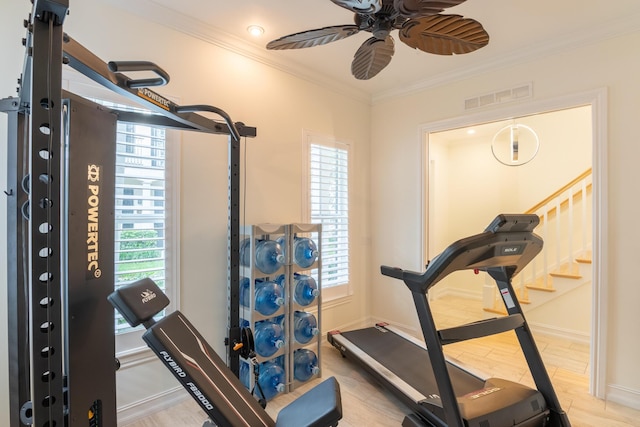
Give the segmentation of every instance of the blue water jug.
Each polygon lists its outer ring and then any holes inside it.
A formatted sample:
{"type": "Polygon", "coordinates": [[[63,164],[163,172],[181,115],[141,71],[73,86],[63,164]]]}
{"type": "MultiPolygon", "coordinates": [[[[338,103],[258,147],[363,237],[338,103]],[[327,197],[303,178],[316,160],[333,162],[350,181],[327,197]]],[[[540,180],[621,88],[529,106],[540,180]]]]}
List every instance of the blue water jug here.
{"type": "Polygon", "coordinates": [[[241,381],[241,382],[248,390],[250,387],[250,376],[252,373],[252,367],[249,363],[242,361],[240,363],[239,377],[241,381]]]}
{"type": "Polygon", "coordinates": [[[243,328],[250,328],[250,322],[248,320],[241,318],[239,319],[240,327],[243,328]]]}
{"type": "MultiPolygon", "coordinates": [[[[284,303],[284,289],[282,285],[276,282],[268,281],[257,279],[255,282],[255,291],[254,308],[260,313],[267,316],[276,313],[284,303]]],[[[240,296],[241,304],[246,307],[250,307],[250,282],[248,278],[243,278],[240,283],[240,296]]]]}
{"type": "Polygon", "coordinates": [[[307,306],[311,304],[319,294],[319,292],[316,281],[313,277],[296,273],[294,276],[294,298],[297,303],[303,306],[307,306]]]}
{"type": "Polygon", "coordinates": [[[282,366],[275,361],[269,361],[264,363],[260,367],[260,371],[258,381],[260,388],[256,387],[255,392],[257,396],[262,397],[266,400],[270,400],[278,394],[283,392],[285,389],[285,372],[282,366]]]}
{"type": "Polygon", "coordinates": [[[313,376],[318,374],[320,370],[318,366],[318,360],[316,355],[313,351],[306,349],[299,349],[294,352],[294,378],[299,381],[307,381],[313,376]]]}
{"type": "Polygon", "coordinates": [[[250,306],[250,297],[251,299],[250,290],[250,279],[245,277],[242,277],[240,281],[240,301],[241,305],[248,307],[250,306]]]}
{"type": "MultiPolygon", "coordinates": [[[[268,321],[269,321],[280,326],[280,327],[284,328],[284,319],[285,315],[283,314],[284,315],[277,316],[267,320],[268,321]]],[[[284,360],[283,363],[284,365],[284,360]]]]}
{"type": "Polygon", "coordinates": [[[283,255],[285,257],[285,261],[286,260],[288,245],[285,236],[281,236],[275,239],[275,241],[281,246],[283,255]]]}
{"type": "Polygon", "coordinates": [[[274,279],[274,281],[282,286],[283,289],[286,289],[286,278],[284,274],[281,274],[274,279]]]}
{"type": "Polygon", "coordinates": [[[298,265],[303,268],[307,268],[313,265],[318,257],[318,252],[316,243],[312,239],[305,237],[295,237],[293,244],[293,261],[298,265]]]}
{"type": "Polygon", "coordinates": [[[263,281],[265,282],[256,283],[255,309],[260,313],[264,315],[270,315],[276,313],[284,303],[284,290],[281,285],[273,281],[263,281]]]}
{"type": "Polygon", "coordinates": [[[306,344],[314,337],[319,334],[316,317],[312,313],[297,311],[294,314],[294,334],[295,338],[299,343],[306,344]]]}
{"type": "Polygon", "coordinates": [[[281,325],[267,320],[255,323],[254,339],[256,352],[261,356],[268,357],[275,353],[284,346],[284,331],[281,325]]]}
{"type": "MultiPolygon", "coordinates": [[[[281,245],[275,241],[271,240],[256,240],[255,257],[255,265],[263,274],[272,274],[281,268],[285,261],[284,255],[281,245]]],[[[251,257],[250,244],[250,239],[244,239],[240,245],[240,260],[242,265],[246,266],[250,266],[251,257]]]]}

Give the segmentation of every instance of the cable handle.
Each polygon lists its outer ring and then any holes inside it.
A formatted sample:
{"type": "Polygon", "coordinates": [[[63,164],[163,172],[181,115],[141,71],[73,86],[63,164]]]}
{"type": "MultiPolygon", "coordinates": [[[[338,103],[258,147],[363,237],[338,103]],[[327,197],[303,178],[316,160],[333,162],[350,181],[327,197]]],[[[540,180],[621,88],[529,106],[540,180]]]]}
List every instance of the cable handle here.
{"type": "Polygon", "coordinates": [[[223,110],[217,107],[209,105],[190,105],[180,106],[176,108],[176,112],[180,113],[199,112],[209,112],[214,113],[218,115],[223,118],[234,140],[239,142],[241,136],[235,124],[229,115],[223,110]]]}
{"type": "Polygon", "coordinates": [[[158,78],[134,79],[129,79],[126,83],[128,87],[133,89],[147,87],[164,86],[169,82],[170,78],[169,74],[155,63],[147,61],[110,61],[107,66],[111,72],[124,72],[131,71],[135,72],[144,71],[149,71],[158,75],[158,78]]]}

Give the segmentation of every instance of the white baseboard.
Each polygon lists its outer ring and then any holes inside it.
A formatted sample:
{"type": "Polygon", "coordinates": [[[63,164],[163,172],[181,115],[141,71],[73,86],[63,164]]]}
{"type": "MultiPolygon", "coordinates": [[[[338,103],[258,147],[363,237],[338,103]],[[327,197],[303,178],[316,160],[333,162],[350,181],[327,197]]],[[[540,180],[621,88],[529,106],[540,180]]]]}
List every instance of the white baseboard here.
{"type": "Polygon", "coordinates": [[[549,336],[557,337],[568,341],[590,345],[591,341],[590,335],[584,332],[567,329],[559,328],[555,326],[543,324],[535,322],[528,322],[530,328],[534,334],[537,333],[549,336]]]}
{"type": "Polygon", "coordinates": [[[607,386],[606,396],[606,400],[616,403],[638,410],[640,410],[640,391],[631,389],[619,385],[611,384],[607,386]]]}
{"type": "Polygon", "coordinates": [[[183,401],[189,397],[188,393],[181,387],[176,387],[135,402],[119,407],[117,415],[118,422],[118,426],[125,426],[147,416],[152,413],[162,410],[175,405],[183,401]]]}

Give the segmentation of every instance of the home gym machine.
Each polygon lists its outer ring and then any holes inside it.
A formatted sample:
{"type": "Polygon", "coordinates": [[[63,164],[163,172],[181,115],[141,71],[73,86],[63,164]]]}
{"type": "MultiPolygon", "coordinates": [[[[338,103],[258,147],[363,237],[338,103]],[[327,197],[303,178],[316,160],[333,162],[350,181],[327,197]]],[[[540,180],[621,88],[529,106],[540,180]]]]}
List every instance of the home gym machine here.
{"type": "Polygon", "coordinates": [[[496,427],[570,426],[569,419],[561,407],[511,283],[513,276],[523,269],[542,249],[543,240],[532,232],[539,222],[537,215],[499,215],[484,232],[455,242],[429,262],[424,274],[383,266],[380,273],[404,281],[412,294],[426,345],[420,341],[384,323],[368,328],[348,332],[332,331],[327,334],[329,342],[345,356],[361,365],[403,402],[415,412],[405,417],[402,425],[406,427],[417,426],[496,427]],[[505,317],[481,320],[470,324],[437,330],[426,293],[446,276],[458,270],[484,271],[496,282],[508,313],[505,317]],[[444,357],[443,345],[510,331],[515,331],[537,389],[498,378],[483,379],[444,357]]]}
{"type": "Polygon", "coordinates": [[[256,137],[256,129],[234,121],[221,109],[208,105],[179,106],[149,88],[169,83],[169,75],[155,64],[143,61],[105,63],[62,31],[63,24],[69,8],[69,0],[33,0],[32,12],[24,22],[27,34],[23,41],[26,53],[17,96],[0,100],[0,110],[8,115],[7,164],[7,255],[8,335],[10,404],[9,427],[32,425],[39,427],[86,426],[93,427],[112,427],[116,425],[115,373],[118,363],[114,356],[114,312],[106,297],[113,291],[115,138],[117,121],[134,122],[228,136],[229,148],[228,189],[228,295],[229,303],[227,364],[238,375],[239,357],[233,344],[241,341],[239,322],[239,280],[240,137],[256,137]],[[130,99],[156,114],[148,115],[109,109],[62,90],[62,64],[68,65],[101,85],[130,99]],[[155,75],[151,78],[131,78],[124,73],[138,73],[155,75]],[[199,112],[213,113],[223,118],[222,122],[202,116],[199,112]]]}

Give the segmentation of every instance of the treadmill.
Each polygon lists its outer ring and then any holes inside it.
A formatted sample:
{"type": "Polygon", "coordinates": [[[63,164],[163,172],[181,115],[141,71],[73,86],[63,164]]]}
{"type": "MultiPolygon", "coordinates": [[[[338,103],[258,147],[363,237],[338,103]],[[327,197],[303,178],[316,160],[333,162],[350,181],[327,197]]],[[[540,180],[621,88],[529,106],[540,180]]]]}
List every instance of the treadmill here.
{"type": "Polygon", "coordinates": [[[327,334],[328,341],[346,357],[357,362],[414,411],[403,419],[402,427],[423,426],[498,427],[570,426],[570,421],[561,407],[511,283],[513,276],[524,268],[542,249],[543,240],[532,232],[539,222],[538,215],[518,214],[501,214],[494,219],[484,232],[454,242],[428,264],[424,274],[385,266],[381,267],[381,274],[403,280],[412,294],[426,345],[385,323],[380,323],[372,327],[348,332],[332,331],[327,334]],[[437,331],[427,297],[428,290],[453,271],[468,269],[485,272],[493,278],[501,293],[507,312],[506,316],[484,320],[437,331]],[[505,332],[510,330],[515,331],[535,383],[536,389],[496,377],[487,379],[444,357],[443,345],[505,332]]]}

